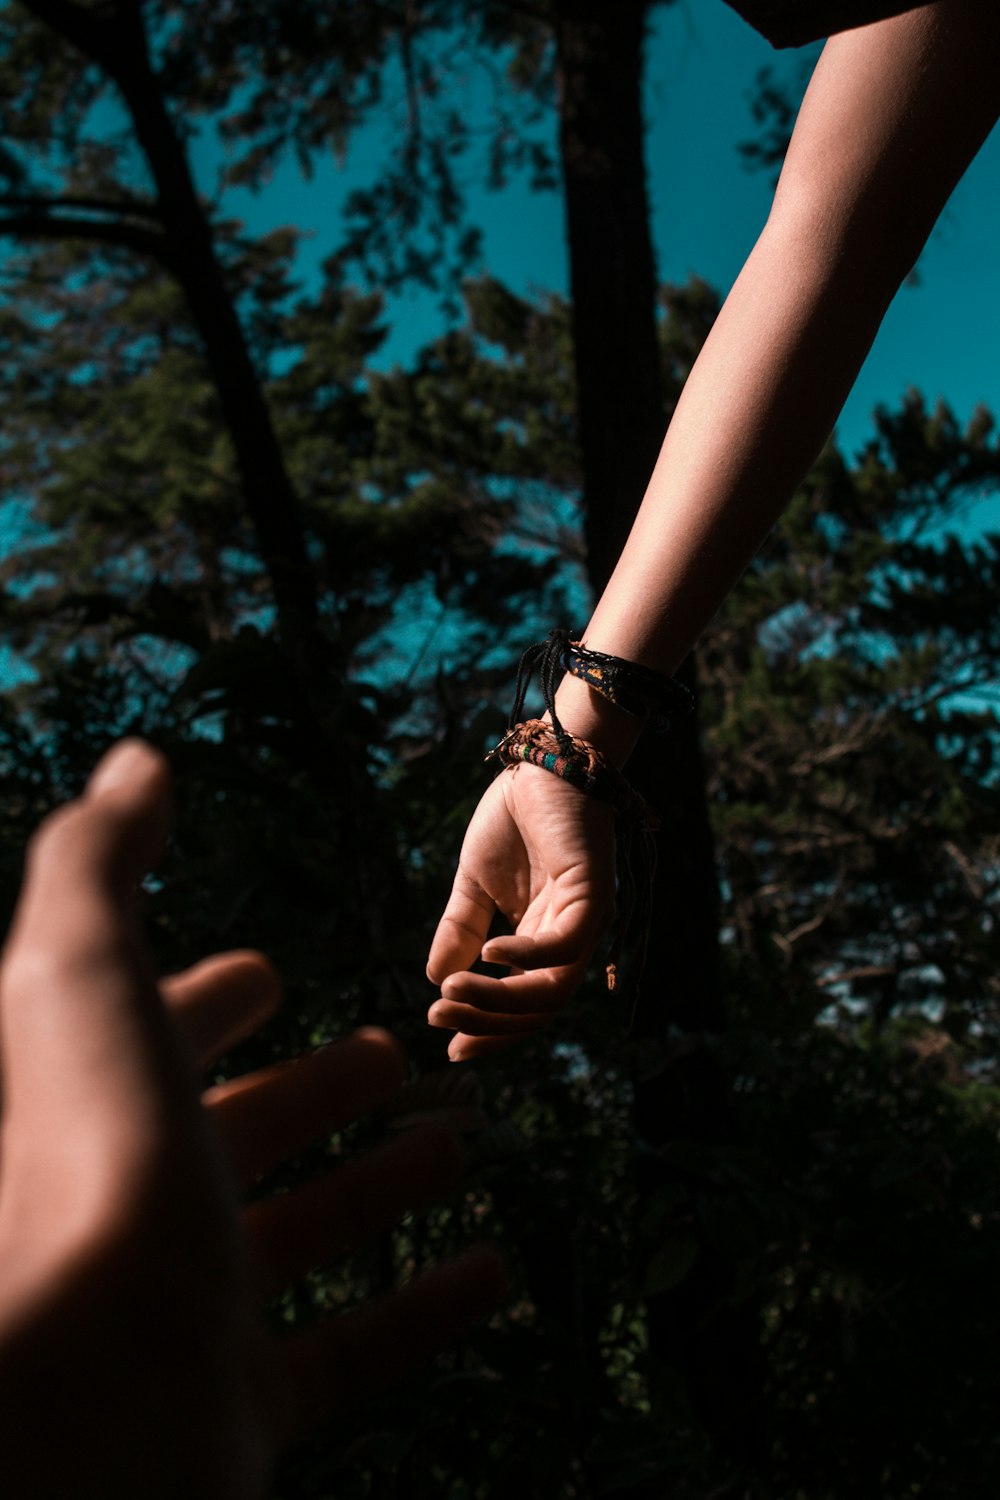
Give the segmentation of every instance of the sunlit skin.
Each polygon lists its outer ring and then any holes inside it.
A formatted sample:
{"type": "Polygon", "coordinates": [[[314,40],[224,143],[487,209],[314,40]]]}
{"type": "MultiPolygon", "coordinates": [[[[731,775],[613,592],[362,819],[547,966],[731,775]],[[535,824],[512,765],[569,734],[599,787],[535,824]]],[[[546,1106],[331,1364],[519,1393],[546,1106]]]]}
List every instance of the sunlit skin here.
{"type": "Polygon", "coordinates": [[[484,795],[468,828],[453,891],[434,937],[427,975],[441,985],[441,999],[430,1009],[430,1023],[461,1029],[449,1046],[449,1056],[455,1060],[494,1050],[548,1024],[578,986],[612,912],[614,895],[614,820],[610,809],[542,771],[523,765],[498,777],[484,795]],[[479,957],[510,969],[500,980],[469,971],[479,957]],[[516,929],[514,935],[487,938],[490,925],[499,910],[516,929]]]}
{"type": "Polygon", "coordinates": [[[223,953],[157,985],[141,942],[134,891],[157,857],[168,823],[169,775],[162,757],[140,742],[125,742],[102,761],[81,799],[48,819],[31,844],[22,894],[0,969],[0,1048],[3,1108],[0,1171],[0,1409],[3,1413],[2,1490],[10,1500],[132,1500],[143,1497],[247,1500],[263,1493],[275,1452],[347,1400],[355,1402],[454,1340],[502,1295],[503,1273],[496,1255],[481,1246],[418,1277],[397,1292],[288,1340],[267,1333],[257,1307],[291,1281],[395,1222],[408,1209],[449,1189],[461,1171],[455,1136],[439,1128],[416,1129],[296,1190],[239,1208],[239,1193],[284,1158],[392,1098],[405,1078],[402,1051],[387,1032],[370,1028],[301,1058],[212,1088],[199,1098],[196,1065],[209,1063],[275,1012],[280,983],[268,961],[256,953],[223,953]]]}
{"type": "MultiPolygon", "coordinates": [[[[825,45],[803,102],[767,224],[723,307],[684,388],[628,543],[582,637],[589,646],[670,674],[684,659],[775,522],[831,431],[890,302],[915,261],[946,200],[1000,114],[1000,9],[995,0],[938,0],[906,14],[835,36],[825,45]]],[[[428,974],[442,992],[429,1011],[430,1024],[456,1030],[448,1055],[461,1059],[549,1023],[576,987],[601,938],[613,876],[605,814],[580,810],[583,795],[538,767],[521,764],[488,790],[469,827],[451,900],[432,946],[428,974]],[[486,935],[484,891],[528,942],[475,944],[486,935]],[[515,981],[477,976],[469,971],[477,957],[518,964],[527,971],[515,981]],[[511,1033],[512,1017],[524,1011],[532,1022],[511,1033]],[[546,896],[571,888],[573,904],[546,896]]],[[[635,743],[639,725],[572,678],[563,679],[556,698],[561,723],[622,766],[635,743]]]]}

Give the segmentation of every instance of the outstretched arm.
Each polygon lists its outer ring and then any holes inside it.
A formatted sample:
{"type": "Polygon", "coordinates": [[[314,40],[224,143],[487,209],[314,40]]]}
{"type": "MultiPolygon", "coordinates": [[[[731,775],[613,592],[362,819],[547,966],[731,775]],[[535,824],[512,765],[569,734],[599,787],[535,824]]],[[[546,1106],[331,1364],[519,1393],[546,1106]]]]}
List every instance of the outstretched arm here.
{"type": "MultiPolygon", "coordinates": [[[[685,658],[787,503],[833,427],[893,295],[912,266],[950,194],[1000,113],[1000,8],[991,0],[938,0],[904,15],[833,37],[822,52],[802,105],[768,221],[709,335],[678,404],[631,535],[584,635],[587,646],[669,673],[685,658]]],[[[445,997],[431,1008],[431,1023],[460,1029],[449,1050],[452,1057],[470,1056],[488,1042],[471,1040],[467,1004],[477,1008],[476,1035],[490,1034],[488,996],[502,1010],[502,991],[440,962],[436,948],[429,971],[445,997]]],[[[639,725],[569,676],[556,696],[564,726],[622,764],[634,745],[639,725]]],[[[543,927],[530,934],[537,946],[497,938],[489,946],[491,960],[516,962],[531,973],[517,991],[523,1004],[553,991],[543,927]]],[[[577,974],[597,944],[600,928],[591,921],[559,960],[577,974]]],[[[479,840],[463,849],[459,880],[476,885],[485,857],[479,840]]],[[[589,884],[606,882],[606,846],[594,846],[587,867],[589,884]]],[[[522,765],[501,777],[553,781],[543,770],[522,765]]],[[[559,785],[539,789],[540,801],[566,795],[559,785]]],[[[468,946],[449,954],[448,963],[475,957],[468,946]]],[[[518,874],[534,889],[523,855],[518,874]]],[[[528,843],[531,827],[516,823],[528,843]]]]}

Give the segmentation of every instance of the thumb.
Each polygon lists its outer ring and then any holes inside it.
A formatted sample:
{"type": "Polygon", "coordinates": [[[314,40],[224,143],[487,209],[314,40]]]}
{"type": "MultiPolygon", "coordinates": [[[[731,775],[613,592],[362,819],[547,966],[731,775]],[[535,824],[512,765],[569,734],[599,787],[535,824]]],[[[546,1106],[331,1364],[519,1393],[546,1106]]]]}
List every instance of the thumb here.
{"type": "Polygon", "coordinates": [[[169,773],[161,755],[134,740],[118,746],[101,762],[82,798],[47,818],[30,844],[23,888],[0,972],[0,1014],[5,1112],[5,1170],[23,1146],[36,1162],[39,1154],[69,1173],[84,1160],[125,1163],[121,1147],[149,1145],[162,1119],[164,1101],[176,1097],[186,1073],[139,941],[133,889],[162,844],[168,817],[169,773]]]}
{"type": "Polygon", "coordinates": [[[447,904],[432,941],[426,972],[429,979],[439,985],[450,975],[468,970],[479,957],[496,909],[496,904],[480,885],[459,869],[447,904]]]}

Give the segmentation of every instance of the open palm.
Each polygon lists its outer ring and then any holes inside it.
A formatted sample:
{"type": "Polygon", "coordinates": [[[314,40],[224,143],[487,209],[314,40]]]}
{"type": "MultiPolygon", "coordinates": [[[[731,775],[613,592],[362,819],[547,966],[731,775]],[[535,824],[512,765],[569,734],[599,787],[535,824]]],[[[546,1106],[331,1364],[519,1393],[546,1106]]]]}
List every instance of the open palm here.
{"type": "Polygon", "coordinates": [[[401,1049],[386,1032],[369,1029],[298,1059],[215,1086],[200,1098],[194,1061],[211,1062],[274,1011],[281,987],[268,962],[256,953],[221,954],[157,985],[141,942],[134,891],[163,843],[169,798],[167,766],[149,747],[125,743],[102,763],[83,798],[50,818],[32,844],[24,889],[0,970],[0,1017],[3,1156],[0,1173],[0,1406],[4,1411],[3,1490],[13,1500],[206,1497],[245,1500],[262,1493],[274,1452],[341,1404],[380,1387],[456,1336],[497,1303],[504,1279],[497,1258],[483,1246],[438,1266],[383,1297],[289,1339],[276,1339],[257,1318],[258,1303],[452,1185],[460,1172],[460,1149],[447,1130],[417,1129],[294,1189],[239,1207],[239,1194],[282,1160],[393,1097],[406,1075],[401,1049]]]}

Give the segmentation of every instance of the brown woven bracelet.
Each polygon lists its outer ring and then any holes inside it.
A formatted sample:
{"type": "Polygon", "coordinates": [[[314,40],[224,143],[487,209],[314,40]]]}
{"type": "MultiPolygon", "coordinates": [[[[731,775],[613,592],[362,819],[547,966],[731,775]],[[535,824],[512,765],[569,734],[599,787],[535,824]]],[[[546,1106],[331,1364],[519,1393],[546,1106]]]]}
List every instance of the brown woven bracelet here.
{"type": "Polygon", "coordinates": [[[609,764],[601,752],[587,741],[564,732],[560,735],[544,720],[532,719],[515,725],[486,756],[507,767],[523,762],[536,765],[565,780],[587,794],[602,800],[641,830],[652,833],[659,827],[660,816],[631,785],[622,773],[609,764]]]}

